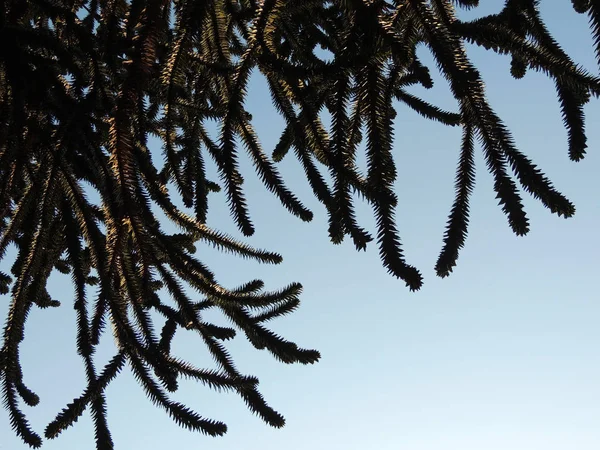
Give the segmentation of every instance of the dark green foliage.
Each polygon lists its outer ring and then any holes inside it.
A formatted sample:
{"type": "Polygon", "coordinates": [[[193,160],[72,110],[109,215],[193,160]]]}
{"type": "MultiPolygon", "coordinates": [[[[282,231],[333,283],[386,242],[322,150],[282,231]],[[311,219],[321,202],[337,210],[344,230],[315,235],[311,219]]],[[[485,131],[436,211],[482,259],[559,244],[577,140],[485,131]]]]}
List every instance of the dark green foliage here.
{"type": "MultiPolygon", "coordinates": [[[[291,213],[308,222],[313,216],[288,187],[260,143],[244,104],[251,72],[259,70],[268,82],[273,104],[287,123],[271,159],[279,161],[293,153],[301,165],[313,191],[328,213],[330,239],[337,244],[348,235],[360,251],[375,239],[384,267],[414,291],[422,287],[421,273],[405,261],[395,222],[394,118],[397,104],[408,106],[426,118],[464,129],[456,180],[456,192],[436,269],[439,276],[449,276],[466,241],[470,195],[473,190],[475,139],[479,140],[500,206],[515,234],[526,234],[530,228],[517,183],[558,216],[571,217],[576,209],[516,147],[509,131],[487,102],[482,77],[467,57],[465,42],[511,56],[511,75],[521,79],[529,69],[543,72],[554,80],[573,160],[583,159],[586,148],[583,105],[600,94],[600,80],[576,65],[555,41],[540,18],[536,0],[507,0],[501,13],[466,22],[456,19],[455,7],[476,8],[477,0],[288,0],[5,0],[0,8],[0,258],[13,243],[18,251],[9,276],[0,272],[0,293],[12,296],[0,357],[2,396],[14,430],[29,446],[40,447],[42,438],[32,430],[18,403],[37,405],[40,398],[23,383],[19,350],[30,308],[60,306],[45,289],[53,269],[71,276],[75,291],[74,306],[77,317],[77,350],[85,365],[88,387],[46,427],[45,436],[53,439],[90,408],[94,423],[97,449],[113,449],[106,419],[105,389],[127,363],[152,403],[164,409],[181,426],[211,435],[224,434],[226,425],[204,418],[168,397],[183,376],[214,388],[237,391],[252,411],[274,427],[283,426],[284,417],[269,407],[257,389],[257,379],[240,374],[223,344],[241,330],[256,349],[265,349],[283,363],[313,363],[319,359],[318,351],[302,349],[267,329],[266,322],[296,310],[302,285],[294,283],[278,291],[264,292],[258,279],[233,290],[220,285],[209,267],[194,257],[198,240],[263,263],[281,263],[280,255],[250,247],[206,225],[209,193],[224,189],[235,225],[247,236],[254,232],[238,162],[240,150],[246,150],[262,182],[291,213]],[[458,104],[457,112],[445,111],[405,91],[411,85],[433,86],[429,70],[417,57],[416,48],[423,43],[431,51],[458,104]],[[179,329],[194,330],[217,362],[218,371],[201,370],[171,355],[171,342],[179,329]],[[116,356],[100,371],[94,365],[94,351],[109,323],[118,346],[116,356]],[[377,228],[373,237],[357,222],[353,200],[356,192],[373,206],[377,228]],[[231,321],[233,328],[217,326],[202,319],[208,308],[217,308],[231,321]],[[160,137],[164,166],[159,170],[152,162],[147,137],[160,137]],[[181,230],[178,235],[165,232],[154,213],[158,209],[181,230]],[[220,175],[220,185],[206,178],[206,158],[214,160],[220,175]],[[359,171],[356,161],[360,143],[365,142],[367,174],[359,171]],[[209,119],[221,124],[217,143],[206,130],[209,119]],[[333,117],[328,131],[321,118],[324,109],[333,117]],[[199,301],[187,295],[186,285],[203,295],[199,301]],[[157,294],[162,287],[169,293],[173,307],[157,294]],[[334,186],[328,186],[320,170],[329,170],[334,186]],[[152,320],[152,310],[165,318],[162,325],[152,320]],[[101,196],[99,206],[88,200],[92,192],[101,196]],[[332,56],[321,60],[319,46],[332,56]]],[[[572,0],[575,11],[587,14],[600,61],[600,2],[572,0]]]]}

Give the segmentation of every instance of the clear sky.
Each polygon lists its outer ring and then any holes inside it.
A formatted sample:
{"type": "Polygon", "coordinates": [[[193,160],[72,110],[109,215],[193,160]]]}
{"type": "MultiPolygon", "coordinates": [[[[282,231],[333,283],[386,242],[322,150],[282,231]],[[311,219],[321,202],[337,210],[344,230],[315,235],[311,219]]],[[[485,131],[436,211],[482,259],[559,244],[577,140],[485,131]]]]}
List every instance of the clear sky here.
{"type": "MultiPolygon", "coordinates": [[[[323,360],[314,366],[285,366],[247,344],[241,335],[229,346],[242,373],[258,375],[263,395],[287,418],[287,426],[277,431],[250,413],[235,394],[217,393],[187,381],[174,396],[207,417],[225,421],[230,427],[226,437],[212,438],[178,428],[163,411],[153,407],[127,370],[108,389],[108,417],[117,449],[161,450],[172,447],[183,448],[265,450],[343,449],[412,450],[597,450],[600,446],[600,298],[598,294],[600,199],[600,126],[600,103],[596,100],[586,107],[590,151],[583,162],[573,163],[568,160],[566,138],[551,80],[532,72],[518,82],[509,77],[509,59],[470,48],[470,54],[483,73],[491,103],[513,131],[517,143],[578,207],[574,219],[559,219],[525,194],[532,229],[528,237],[514,237],[494,197],[491,180],[479,154],[477,184],[472,204],[470,234],[454,275],[441,281],[433,271],[453,197],[453,183],[461,131],[430,122],[403,108],[397,117],[398,224],[408,261],[423,270],[425,284],[421,292],[411,293],[381,267],[375,245],[358,254],[348,240],[338,247],[328,243],[325,212],[313,197],[292,154],[280,166],[289,184],[315,212],[315,220],[307,225],[287,213],[248,170],[246,180],[249,203],[258,232],[247,243],[281,252],[285,261],[279,266],[263,266],[201,247],[202,256],[225,286],[235,286],[254,278],[263,278],[268,288],[277,288],[294,280],[304,283],[303,304],[296,313],[272,323],[272,329],[302,346],[321,350],[323,360]]],[[[22,350],[25,382],[42,397],[38,408],[23,407],[38,432],[85,387],[83,365],[75,350],[75,319],[68,275],[54,277],[50,291],[64,303],[60,309],[32,312],[22,350]]],[[[552,31],[576,61],[597,74],[586,18],[574,14],[569,1],[544,0],[541,7],[552,31]]],[[[272,109],[265,86],[255,77],[247,100],[265,149],[273,149],[283,124],[272,109]]],[[[75,426],[42,447],[47,450],[94,449],[92,422],[87,412],[75,426]]],[[[203,344],[191,333],[177,336],[174,351],[202,367],[214,367],[203,344]]],[[[208,224],[240,237],[232,223],[222,194],[213,195],[208,224]]],[[[26,448],[10,429],[7,412],[0,408],[0,450],[18,450],[26,448]]],[[[445,82],[439,81],[432,91],[414,90],[444,108],[456,109],[445,82]]],[[[360,219],[373,230],[373,219],[368,207],[360,207],[360,219]]],[[[502,1],[481,2],[491,9],[470,11],[469,16],[499,9],[502,1]]],[[[99,354],[108,359],[112,343],[109,336],[99,354]]],[[[0,312],[4,318],[9,298],[0,297],[0,312]]]]}

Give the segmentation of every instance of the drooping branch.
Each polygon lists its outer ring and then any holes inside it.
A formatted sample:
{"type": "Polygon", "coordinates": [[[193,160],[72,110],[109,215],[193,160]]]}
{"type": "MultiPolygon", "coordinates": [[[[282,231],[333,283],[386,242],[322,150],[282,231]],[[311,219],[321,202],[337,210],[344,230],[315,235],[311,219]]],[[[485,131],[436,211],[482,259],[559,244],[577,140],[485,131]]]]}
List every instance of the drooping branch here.
{"type": "MultiPolygon", "coordinates": [[[[267,322],[297,310],[302,285],[295,283],[268,292],[258,279],[236,288],[223,287],[207,261],[201,261],[194,245],[200,240],[241,257],[274,264],[282,262],[281,254],[252,247],[207,225],[211,192],[224,189],[233,221],[246,236],[254,231],[239,160],[241,144],[264,185],[290,213],[308,222],[313,217],[274,164],[292,151],[327,215],[330,240],[338,244],[348,235],[359,251],[376,239],[383,267],[414,290],[422,285],[422,274],[404,259],[396,211],[403,211],[393,188],[396,177],[395,159],[402,130],[395,120],[398,108],[408,107],[427,119],[464,129],[455,182],[455,195],[436,268],[438,276],[450,275],[467,240],[470,195],[474,187],[475,137],[479,142],[500,204],[514,233],[524,234],[530,229],[518,185],[558,216],[571,217],[576,209],[519,149],[506,126],[487,101],[483,78],[470,60],[465,44],[469,42],[511,57],[511,74],[519,80],[529,69],[544,73],[554,81],[572,160],[581,160],[587,150],[583,106],[600,93],[600,79],[575,64],[549,31],[538,10],[538,0],[507,0],[501,12],[471,21],[460,21],[457,8],[475,8],[478,0],[305,0],[150,0],[10,0],[0,8],[0,260],[13,243],[18,251],[9,273],[0,272],[0,293],[12,296],[0,356],[0,382],[13,429],[31,447],[41,446],[41,437],[31,429],[18,402],[34,405],[41,399],[23,382],[19,349],[31,308],[59,306],[46,289],[54,269],[72,276],[77,326],[77,350],[85,366],[87,385],[82,395],[69,404],[44,431],[47,438],[55,438],[90,407],[98,450],[114,448],[107,422],[106,388],[127,363],[149,398],[182,426],[212,435],[225,433],[225,424],[207,419],[168,398],[182,376],[218,389],[232,389],[267,423],[278,428],[286,422],[260,395],[255,378],[240,374],[224,344],[240,330],[253,345],[284,362],[314,363],[319,357],[267,329],[267,322]],[[253,75],[265,77],[274,107],[284,120],[279,142],[269,158],[254,128],[246,97],[253,75]],[[422,43],[430,49],[458,104],[456,112],[444,110],[407,91],[410,86],[433,87],[430,69],[418,58],[417,49],[422,43]],[[203,370],[171,354],[172,340],[179,329],[193,330],[215,359],[218,371],[203,370]],[[117,343],[116,357],[97,371],[94,350],[109,329],[117,343]],[[372,207],[377,223],[373,238],[356,213],[355,197],[366,200],[372,207]],[[203,315],[206,309],[218,309],[232,324],[225,327],[209,323],[203,315]],[[357,154],[363,147],[366,154],[366,174],[357,167],[357,154]],[[207,156],[216,164],[220,186],[208,171],[207,156]],[[219,123],[219,139],[209,136],[209,122],[219,123]],[[150,135],[159,138],[162,149],[149,148],[150,135]],[[159,216],[179,229],[169,234],[159,216]],[[165,320],[158,323],[152,310],[165,320]]],[[[600,6],[597,0],[571,0],[576,12],[588,15],[597,59],[600,64],[600,6]]]]}

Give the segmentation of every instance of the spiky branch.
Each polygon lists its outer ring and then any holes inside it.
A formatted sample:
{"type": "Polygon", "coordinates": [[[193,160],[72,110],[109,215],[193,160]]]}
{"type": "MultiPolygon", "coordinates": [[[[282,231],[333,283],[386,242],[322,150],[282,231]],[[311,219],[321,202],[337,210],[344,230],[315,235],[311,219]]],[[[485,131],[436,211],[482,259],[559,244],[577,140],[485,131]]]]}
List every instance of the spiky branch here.
{"type": "MultiPolygon", "coordinates": [[[[404,260],[396,217],[394,127],[397,104],[409,107],[428,119],[464,129],[456,180],[456,192],[436,269],[439,276],[449,275],[467,238],[470,195],[474,186],[475,138],[479,140],[498,200],[514,233],[525,234],[530,229],[518,185],[558,216],[571,217],[576,209],[517,147],[509,131],[488,102],[482,78],[467,56],[466,42],[512,57],[511,74],[520,79],[531,69],[553,78],[569,140],[568,149],[572,160],[583,159],[586,149],[583,105],[600,94],[600,79],[575,64],[551,35],[539,14],[537,0],[507,0],[501,12],[468,22],[457,19],[456,7],[475,8],[477,0],[261,0],[5,0],[0,7],[0,259],[12,243],[18,250],[10,274],[0,273],[0,291],[12,298],[0,355],[2,394],[14,431],[30,446],[39,447],[42,441],[20,409],[20,401],[36,406],[40,398],[24,384],[20,361],[20,346],[31,307],[58,307],[45,288],[53,270],[71,274],[77,320],[77,351],[84,361],[87,385],[82,395],[66,406],[44,432],[47,439],[58,436],[89,408],[94,422],[97,449],[114,448],[106,420],[105,389],[127,363],[148,397],[182,426],[212,435],[224,434],[226,425],[203,417],[169,398],[183,376],[215,388],[235,390],[253,411],[271,425],[281,427],[285,421],[260,395],[255,378],[240,374],[223,343],[240,330],[257,349],[265,349],[282,362],[308,364],[318,360],[319,352],[303,349],[266,329],[266,322],[296,310],[302,286],[297,283],[266,293],[259,279],[233,289],[221,285],[208,265],[196,258],[195,243],[202,240],[224,250],[265,263],[281,263],[281,255],[251,247],[206,225],[209,193],[224,189],[234,222],[245,236],[254,232],[238,161],[240,151],[246,151],[265,187],[294,215],[308,222],[314,216],[292,192],[261,145],[245,103],[251,73],[259,72],[267,80],[274,106],[286,123],[272,158],[280,162],[292,150],[329,219],[329,236],[335,244],[349,236],[361,251],[375,238],[384,267],[414,291],[422,286],[422,274],[404,260]],[[433,86],[429,70],[417,57],[416,47],[428,45],[459,106],[456,111],[446,111],[406,91],[410,85],[433,86]],[[171,341],[179,329],[194,330],[218,364],[217,372],[197,368],[171,354],[171,341]],[[98,371],[93,353],[109,323],[118,347],[114,358],[98,371]],[[375,237],[361,227],[355,213],[354,192],[371,204],[376,218],[375,237]],[[230,320],[232,328],[213,325],[202,317],[208,308],[217,308],[230,320]],[[161,138],[163,165],[159,171],[148,146],[149,135],[161,138]],[[360,172],[355,159],[363,141],[366,154],[367,173],[360,172]],[[166,233],[157,217],[157,209],[181,232],[166,233]],[[206,129],[209,120],[220,123],[219,140],[213,140],[206,129]],[[221,185],[210,179],[205,163],[214,160],[221,185]],[[330,130],[324,125],[323,111],[332,117],[330,130]],[[329,187],[321,171],[329,171],[334,183],[329,187]],[[152,310],[165,319],[161,324],[152,319],[152,310]],[[99,205],[90,200],[90,194],[100,195],[99,205]],[[169,299],[157,294],[164,287],[169,299]],[[200,297],[192,299],[189,287],[200,297]]],[[[600,64],[600,5],[597,0],[572,0],[575,11],[588,15],[597,57],[600,64]]]]}

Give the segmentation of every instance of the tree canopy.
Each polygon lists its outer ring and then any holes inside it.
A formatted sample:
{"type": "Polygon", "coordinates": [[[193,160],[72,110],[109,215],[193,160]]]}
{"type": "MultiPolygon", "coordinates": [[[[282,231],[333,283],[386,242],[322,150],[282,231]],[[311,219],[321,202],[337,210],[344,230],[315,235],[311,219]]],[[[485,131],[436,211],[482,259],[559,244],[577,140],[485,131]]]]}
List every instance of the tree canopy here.
{"type": "MultiPolygon", "coordinates": [[[[251,247],[206,225],[210,193],[224,189],[234,223],[245,237],[254,233],[238,160],[241,152],[246,151],[263,183],[290,213],[307,222],[313,217],[276,169],[276,161],[296,157],[315,196],[327,211],[329,238],[336,244],[349,237],[359,251],[375,240],[383,267],[414,291],[423,285],[420,271],[405,261],[395,219],[394,118],[399,107],[410,107],[425,118],[462,129],[463,135],[455,182],[455,194],[435,271],[441,278],[451,274],[467,236],[470,196],[474,186],[474,155],[478,143],[493,179],[495,194],[513,232],[522,236],[530,230],[519,187],[558,216],[571,217],[576,208],[517,147],[508,129],[487,101],[483,79],[467,55],[467,43],[512,57],[511,76],[521,79],[529,69],[542,72],[553,80],[567,133],[569,158],[579,162],[587,153],[583,106],[600,93],[600,79],[577,65],[552,36],[539,13],[537,0],[507,0],[501,12],[470,21],[459,20],[456,8],[477,8],[478,0],[3,0],[0,15],[0,259],[13,244],[17,253],[9,274],[0,272],[0,291],[12,298],[0,355],[2,394],[14,430],[30,447],[40,447],[43,439],[30,426],[19,404],[38,405],[39,397],[24,384],[19,351],[30,309],[61,306],[46,290],[52,272],[70,273],[75,291],[74,306],[77,313],[77,350],[85,365],[88,388],[56,415],[43,434],[54,439],[89,408],[94,422],[97,449],[114,448],[106,420],[105,389],[127,363],[149,399],[184,427],[212,435],[225,434],[227,425],[208,419],[169,398],[181,378],[190,378],[217,389],[233,390],[269,425],[282,427],[285,419],[265,402],[257,387],[258,379],[239,373],[224,344],[240,330],[257,349],[266,350],[283,363],[316,363],[319,351],[304,349],[267,329],[266,322],[296,310],[302,286],[296,282],[275,291],[265,291],[262,280],[251,280],[239,287],[222,286],[206,261],[198,259],[194,243],[204,240],[225,251],[273,265],[282,261],[280,254],[251,247]],[[272,103],[286,123],[277,145],[269,154],[261,145],[244,101],[251,73],[258,72],[267,80],[272,103]],[[418,58],[417,49],[427,46],[457,101],[457,111],[446,111],[408,92],[410,86],[432,87],[431,69],[418,58]],[[217,363],[220,370],[200,369],[169,352],[176,331],[194,329],[217,363]],[[98,370],[93,355],[103,333],[113,333],[117,351],[109,363],[98,370]],[[371,204],[377,225],[373,235],[356,220],[355,194],[371,204]],[[203,313],[215,307],[231,321],[232,327],[216,326],[203,319],[203,313]],[[213,159],[220,179],[208,179],[206,159],[213,159]],[[365,147],[366,172],[357,167],[357,153],[365,147]],[[165,232],[163,218],[178,226],[179,233],[165,232]],[[161,154],[149,148],[152,136],[161,140],[161,154]],[[219,139],[212,138],[207,126],[217,122],[219,139]],[[331,115],[331,126],[324,125],[323,114],[331,115]],[[165,319],[158,324],[151,312],[165,319]],[[192,299],[189,288],[201,297],[192,299]]],[[[588,15],[597,59],[600,65],[600,0],[571,0],[575,12],[588,15]]]]}

